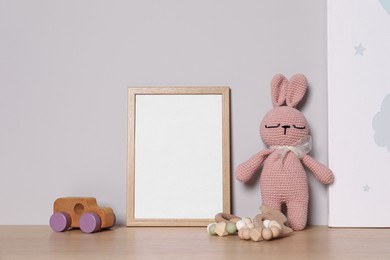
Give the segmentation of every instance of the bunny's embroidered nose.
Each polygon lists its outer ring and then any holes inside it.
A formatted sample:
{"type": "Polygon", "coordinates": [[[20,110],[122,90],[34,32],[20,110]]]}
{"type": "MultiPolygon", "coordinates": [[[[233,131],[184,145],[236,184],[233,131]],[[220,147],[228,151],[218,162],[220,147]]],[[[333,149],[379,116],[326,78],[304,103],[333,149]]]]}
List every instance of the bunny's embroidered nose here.
{"type": "Polygon", "coordinates": [[[287,129],[291,127],[292,126],[287,125],[283,125],[280,127],[284,128],[284,135],[286,135],[287,129]]]}

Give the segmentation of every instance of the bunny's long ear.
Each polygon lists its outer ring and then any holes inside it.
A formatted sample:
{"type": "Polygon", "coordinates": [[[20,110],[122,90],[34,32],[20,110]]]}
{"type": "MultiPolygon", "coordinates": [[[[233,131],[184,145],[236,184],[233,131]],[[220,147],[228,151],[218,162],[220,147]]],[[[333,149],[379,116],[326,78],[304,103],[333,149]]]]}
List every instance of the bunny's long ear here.
{"type": "Polygon", "coordinates": [[[271,93],[273,106],[276,107],[283,105],[286,100],[286,95],[287,91],[288,83],[287,79],[281,74],[277,74],[272,78],[271,85],[271,93]]]}
{"type": "Polygon", "coordinates": [[[301,74],[297,74],[293,76],[292,76],[288,84],[286,98],[286,102],[287,106],[292,107],[293,107],[297,106],[304,96],[307,90],[307,80],[305,76],[301,74]]]}

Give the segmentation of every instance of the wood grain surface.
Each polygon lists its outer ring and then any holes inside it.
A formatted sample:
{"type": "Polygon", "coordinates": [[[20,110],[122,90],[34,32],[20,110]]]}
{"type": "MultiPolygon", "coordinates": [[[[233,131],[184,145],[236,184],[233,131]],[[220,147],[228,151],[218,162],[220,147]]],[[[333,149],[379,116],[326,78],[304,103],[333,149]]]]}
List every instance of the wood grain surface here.
{"type": "Polygon", "coordinates": [[[269,260],[278,259],[390,259],[390,229],[349,229],[318,227],[310,227],[303,231],[293,233],[288,237],[270,241],[255,242],[241,240],[236,236],[221,237],[208,235],[205,228],[199,227],[118,227],[105,231],[92,234],[84,234],[79,229],[57,234],[51,230],[49,226],[0,226],[0,260],[15,259],[160,259],[265,259],[269,260]]]}

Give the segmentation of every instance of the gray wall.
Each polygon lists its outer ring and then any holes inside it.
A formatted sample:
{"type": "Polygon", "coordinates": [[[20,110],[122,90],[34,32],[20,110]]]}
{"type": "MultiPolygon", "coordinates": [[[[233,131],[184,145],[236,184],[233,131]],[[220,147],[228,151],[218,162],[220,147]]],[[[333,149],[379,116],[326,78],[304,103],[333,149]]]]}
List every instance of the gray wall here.
{"type": "MultiPolygon", "coordinates": [[[[326,1],[299,0],[193,1],[170,0],[162,1],[26,1],[6,1],[0,0],[0,203],[3,209],[0,218],[0,224],[46,224],[51,213],[54,199],[63,196],[95,196],[102,206],[111,206],[115,211],[121,224],[125,222],[126,198],[127,87],[132,85],[201,86],[226,85],[231,87],[232,169],[264,147],[258,135],[258,126],[262,117],[271,107],[269,83],[274,73],[282,73],[289,77],[296,72],[304,73],[309,78],[310,88],[303,110],[311,126],[314,143],[313,156],[321,162],[327,163],[326,1]]],[[[232,180],[233,206],[235,214],[252,216],[256,215],[261,201],[257,177],[250,186],[232,180]]],[[[309,174],[311,191],[310,223],[327,225],[327,190],[309,174]]]]}

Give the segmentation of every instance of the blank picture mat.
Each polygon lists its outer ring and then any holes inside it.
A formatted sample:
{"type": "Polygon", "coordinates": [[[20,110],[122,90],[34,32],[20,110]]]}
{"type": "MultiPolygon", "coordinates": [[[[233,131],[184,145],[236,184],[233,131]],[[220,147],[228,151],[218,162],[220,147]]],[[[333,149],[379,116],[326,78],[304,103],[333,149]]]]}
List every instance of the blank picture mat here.
{"type": "Polygon", "coordinates": [[[222,159],[222,95],[174,95],[136,95],[135,156],[135,181],[134,202],[135,206],[134,217],[141,219],[156,218],[160,219],[191,218],[208,219],[213,218],[214,214],[223,211],[222,159]],[[199,193],[198,198],[194,199],[194,192],[199,193]],[[163,179],[164,183],[159,182],[158,179],[163,179]]]}
{"type": "Polygon", "coordinates": [[[329,165],[335,175],[335,182],[329,188],[329,225],[335,227],[390,227],[390,100],[390,81],[389,77],[390,59],[390,0],[368,0],[356,1],[350,0],[328,0],[328,94],[329,120],[329,165]]]}

